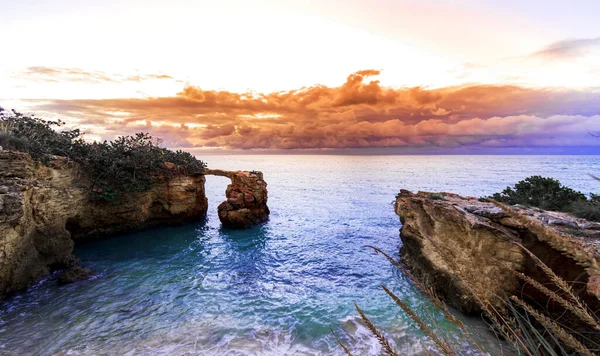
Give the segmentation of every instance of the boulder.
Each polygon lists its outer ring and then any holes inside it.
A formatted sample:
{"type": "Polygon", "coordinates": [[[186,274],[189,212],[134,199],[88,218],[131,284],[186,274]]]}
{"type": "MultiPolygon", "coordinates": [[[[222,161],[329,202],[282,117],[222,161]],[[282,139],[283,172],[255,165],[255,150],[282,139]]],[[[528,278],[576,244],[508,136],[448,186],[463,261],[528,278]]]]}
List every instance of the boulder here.
{"type": "Polygon", "coordinates": [[[75,282],[80,281],[86,280],[93,276],[93,272],[91,269],[80,266],[73,266],[63,271],[59,274],[57,278],[57,282],[61,285],[70,284],[75,282]]]}

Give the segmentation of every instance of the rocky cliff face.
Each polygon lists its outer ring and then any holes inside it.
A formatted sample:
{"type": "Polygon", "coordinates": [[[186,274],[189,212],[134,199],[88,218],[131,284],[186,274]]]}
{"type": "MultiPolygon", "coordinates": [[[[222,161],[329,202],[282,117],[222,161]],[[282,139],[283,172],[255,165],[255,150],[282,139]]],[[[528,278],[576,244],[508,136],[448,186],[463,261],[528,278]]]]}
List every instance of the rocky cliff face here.
{"type": "Polygon", "coordinates": [[[510,269],[522,272],[544,285],[553,285],[536,265],[533,260],[517,243],[525,247],[567,281],[573,282],[573,288],[593,310],[600,310],[600,280],[592,276],[572,257],[567,256],[550,244],[534,226],[540,224],[560,234],[571,247],[594,256],[600,256],[600,223],[593,223],[571,217],[567,214],[520,207],[512,207],[513,211],[535,223],[534,225],[524,222],[489,202],[481,202],[474,198],[465,198],[451,193],[412,193],[403,189],[397,197],[395,209],[402,222],[401,236],[403,243],[401,250],[401,258],[417,277],[449,303],[464,312],[475,312],[480,310],[471,289],[487,291],[496,295],[524,295],[542,305],[556,306],[537,290],[522,283],[510,269]]]}
{"type": "Polygon", "coordinates": [[[205,176],[177,176],[159,181],[149,192],[126,194],[118,204],[94,203],[87,198],[91,186],[76,164],[58,156],[48,167],[34,162],[27,154],[0,150],[0,299],[7,294],[22,289],[55,268],[61,268],[72,264],[74,260],[72,253],[74,241],[164,224],[170,224],[196,220],[205,216],[207,208],[207,201],[204,190],[205,176]]]}
{"type": "Polygon", "coordinates": [[[231,179],[232,183],[227,186],[226,195],[227,200],[221,203],[218,207],[218,215],[221,222],[224,226],[232,228],[248,228],[263,222],[267,220],[270,213],[267,203],[267,183],[263,180],[263,172],[233,171],[213,170],[209,169],[204,173],[207,175],[225,176],[231,179]]]}

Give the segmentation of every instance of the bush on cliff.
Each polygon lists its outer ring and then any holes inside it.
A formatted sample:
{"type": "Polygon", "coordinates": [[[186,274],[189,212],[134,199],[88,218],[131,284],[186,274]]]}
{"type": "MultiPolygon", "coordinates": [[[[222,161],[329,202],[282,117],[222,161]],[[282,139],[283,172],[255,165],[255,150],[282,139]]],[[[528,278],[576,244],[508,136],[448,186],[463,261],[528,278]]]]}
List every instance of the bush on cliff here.
{"type": "Polygon", "coordinates": [[[497,201],[513,205],[518,204],[536,207],[547,210],[564,211],[568,211],[575,202],[584,202],[587,200],[584,194],[564,186],[556,179],[537,176],[533,176],[519,182],[513,187],[508,187],[500,193],[494,194],[491,198],[497,201]]]}
{"type": "Polygon", "coordinates": [[[111,142],[106,141],[100,142],[88,143],[82,140],[77,140],[73,142],[71,153],[88,171],[95,186],[93,199],[113,201],[123,192],[141,192],[149,190],[158,176],[171,176],[178,173],[193,174],[201,173],[206,166],[204,162],[198,160],[189,153],[181,151],[172,151],[159,146],[160,141],[147,134],[139,133],[133,136],[122,136],[111,142]],[[172,169],[167,163],[172,163],[172,169]]]}
{"type": "Polygon", "coordinates": [[[11,135],[4,132],[0,132],[0,147],[6,150],[22,151],[26,151],[29,146],[27,141],[11,135]]]}
{"type": "Polygon", "coordinates": [[[573,204],[571,208],[574,215],[578,217],[586,219],[590,221],[600,221],[600,195],[591,194],[591,199],[584,201],[578,201],[573,204]]]}
{"type": "Polygon", "coordinates": [[[19,113],[15,111],[8,112],[0,107],[0,147],[29,153],[33,158],[47,164],[53,155],[64,156],[80,164],[94,185],[91,196],[92,200],[115,202],[121,194],[128,192],[141,192],[149,190],[159,177],[170,177],[176,174],[199,174],[206,168],[206,164],[189,153],[179,150],[173,151],[160,146],[161,141],[145,133],[119,137],[112,141],[95,142],[90,143],[83,140],[80,130],[64,130],[59,132],[54,129],[64,125],[63,121],[49,121],[19,113]]]}
{"type": "Polygon", "coordinates": [[[9,112],[0,107],[0,145],[7,149],[17,150],[29,153],[33,157],[37,159],[41,158],[47,155],[63,155],[67,154],[72,141],[81,135],[80,130],[65,130],[58,132],[54,129],[64,125],[63,121],[48,121],[32,116],[25,115],[14,110],[9,112]]]}

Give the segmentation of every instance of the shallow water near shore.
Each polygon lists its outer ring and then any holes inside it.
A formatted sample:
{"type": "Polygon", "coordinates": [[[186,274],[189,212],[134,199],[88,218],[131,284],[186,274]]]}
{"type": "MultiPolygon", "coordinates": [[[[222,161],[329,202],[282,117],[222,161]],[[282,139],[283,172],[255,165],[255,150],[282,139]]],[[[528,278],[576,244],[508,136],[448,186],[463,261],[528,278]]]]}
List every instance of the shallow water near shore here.
{"type": "MultiPolygon", "coordinates": [[[[430,344],[405,314],[392,302],[379,285],[383,282],[419,313],[432,315],[458,347],[465,344],[457,330],[396,270],[382,257],[363,247],[369,243],[396,257],[401,245],[399,235],[400,222],[393,210],[393,201],[399,189],[454,192],[465,195],[480,196],[491,194],[534,174],[558,178],[563,184],[586,193],[600,191],[600,184],[588,175],[600,173],[600,156],[381,156],[215,155],[202,157],[211,168],[261,170],[268,184],[271,218],[266,224],[247,230],[222,229],[216,213],[217,205],[223,200],[228,178],[207,176],[208,215],[205,220],[184,226],[155,229],[79,245],[74,252],[85,265],[98,273],[93,279],[60,287],[53,276],[0,304],[0,354],[19,355],[344,355],[330,332],[330,327],[358,354],[379,354],[380,348],[358,319],[353,303],[357,303],[378,327],[385,331],[403,355],[425,354],[430,344]]],[[[467,323],[495,355],[504,352],[480,320],[468,318],[467,323]]]]}

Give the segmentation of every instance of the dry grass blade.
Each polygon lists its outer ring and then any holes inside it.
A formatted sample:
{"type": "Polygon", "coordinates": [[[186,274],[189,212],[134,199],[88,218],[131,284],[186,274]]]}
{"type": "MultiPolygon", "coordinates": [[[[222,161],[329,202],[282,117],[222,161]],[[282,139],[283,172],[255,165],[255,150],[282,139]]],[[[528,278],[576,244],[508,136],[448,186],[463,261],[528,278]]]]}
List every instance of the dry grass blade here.
{"type": "Polygon", "coordinates": [[[344,345],[338,337],[333,330],[334,329],[330,327],[331,332],[335,338],[337,342],[342,348],[345,352],[347,356],[353,356],[353,355],[350,351],[347,346],[344,345]]]}
{"type": "Polygon", "coordinates": [[[388,261],[401,270],[420,290],[423,293],[439,308],[444,312],[449,321],[457,325],[466,333],[466,329],[463,323],[459,320],[449,311],[447,307],[432,290],[424,285],[418,280],[414,276],[406,267],[396,261],[386,253],[375,247],[368,245],[364,246],[372,249],[377,253],[381,254],[388,259],[388,261]]]}
{"type": "Polygon", "coordinates": [[[510,299],[525,310],[547,329],[553,333],[557,339],[561,340],[565,345],[571,348],[579,354],[587,356],[593,356],[593,353],[578,341],[560,326],[552,320],[534,309],[528,304],[515,296],[511,296],[510,299]]]}
{"type": "MultiPolygon", "coordinates": [[[[491,201],[497,206],[520,223],[527,227],[530,231],[534,232],[538,239],[547,243],[552,247],[567,256],[572,258],[579,264],[586,268],[586,270],[590,276],[600,276],[600,263],[591,253],[584,249],[577,246],[566,238],[555,231],[546,227],[541,223],[521,214],[518,214],[506,205],[495,201],[491,201]]],[[[595,296],[600,298],[600,294],[595,296]]]]}
{"type": "Polygon", "coordinates": [[[451,322],[459,327],[470,343],[478,349],[482,354],[486,354],[485,352],[471,336],[463,323],[452,314],[445,303],[441,301],[439,297],[429,288],[424,285],[404,266],[396,261],[390,256],[378,248],[368,245],[364,246],[372,249],[377,253],[382,255],[391,263],[395,266],[415,284],[423,294],[435,304],[438,308],[442,310],[446,318],[451,322]]]}
{"type": "MultiPolygon", "coordinates": [[[[472,285],[468,275],[459,274],[463,286],[473,297],[484,312],[487,317],[491,320],[495,328],[494,331],[500,333],[505,339],[510,341],[514,347],[527,355],[532,356],[535,349],[530,349],[524,337],[523,332],[514,318],[510,317],[506,305],[506,301],[498,296],[489,293],[488,291],[480,289],[472,285]]],[[[460,271],[460,267],[452,257],[454,253],[447,248],[438,245],[434,240],[429,238],[430,243],[438,255],[456,271],[460,271]]]]}
{"type": "MultiPolygon", "coordinates": [[[[449,349],[453,352],[454,352],[447,338],[442,331],[435,320],[435,319],[431,314],[426,311],[425,312],[425,313],[433,325],[434,329],[439,331],[439,337],[444,344],[447,345],[449,349]]],[[[449,355],[446,351],[445,355],[449,355]]]]}
{"type": "Polygon", "coordinates": [[[495,329],[493,329],[494,333],[500,332],[503,338],[511,342],[515,349],[522,350],[526,355],[533,356],[526,345],[514,321],[510,318],[506,316],[506,313],[501,313],[493,304],[489,302],[489,297],[483,297],[478,293],[471,289],[471,292],[487,317],[492,323],[495,329]]]}
{"type": "Polygon", "coordinates": [[[534,280],[530,277],[520,272],[512,270],[513,274],[514,273],[525,282],[528,283],[544,294],[549,298],[554,300],[560,304],[566,309],[570,311],[591,326],[600,331],[600,323],[585,309],[568,301],[556,293],[552,291],[538,282],[534,280]]]}
{"type": "Polygon", "coordinates": [[[367,327],[376,338],[382,346],[387,354],[391,356],[400,356],[391,346],[389,342],[385,336],[378,331],[374,325],[368,318],[360,308],[357,304],[354,304],[359,314],[365,323],[366,323],[367,327]]]}
{"type": "Polygon", "coordinates": [[[390,290],[386,286],[382,285],[381,286],[384,290],[394,301],[398,306],[406,312],[409,316],[428,337],[432,339],[437,346],[443,351],[445,355],[455,355],[455,353],[448,343],[438,337],[431,329],[410,307],[401,300],[390,290]]]}
{"type": "Polygon", "coordinates": [[[425,286],[420,283],[412,274],[406,267],[396,261],[390,256],[381,250],[373,246],[369,245],[368,245],[363,246],[369,248],[373,249],[376,253],[383,255],[388,261],[398,268],[409,278],[415,283],[424,291],[422,292],[426,292],[425,286]]]}
{"type": "Polygon", "coordinates": [[[558,275],[534,254],[526,248],[520,244],[516,244],[526,253],[530,256],[537,266],[541,268],[546,275],[553,281],[555,285],[561,289],[577,307],[585,311],[587,309],[584,303],[576,294],[568,283],[558,275]]]}

